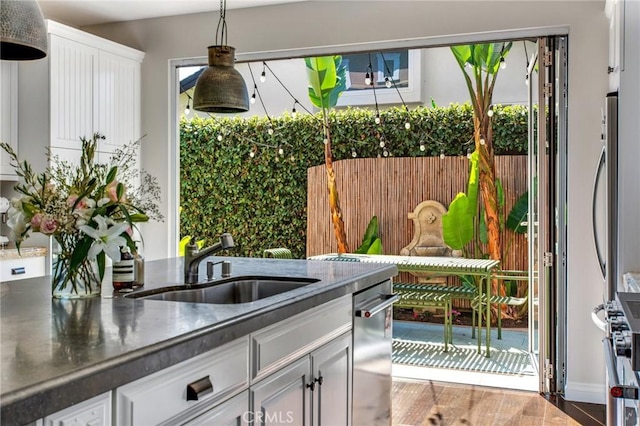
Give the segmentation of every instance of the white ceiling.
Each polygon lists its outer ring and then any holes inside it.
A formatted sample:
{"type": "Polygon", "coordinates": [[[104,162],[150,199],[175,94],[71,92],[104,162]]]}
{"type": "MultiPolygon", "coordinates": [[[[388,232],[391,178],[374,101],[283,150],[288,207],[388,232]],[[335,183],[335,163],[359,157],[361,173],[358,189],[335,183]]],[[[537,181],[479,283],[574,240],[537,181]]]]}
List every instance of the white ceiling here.
{"type": "MultiPolygon", "coordinates": [[[[203,12],[216,11],[220,9],[220,0],[74,0],[70,1],[48,0],[37,0],[45,17],[70,25],[79,27],[110,22],[115,22],[203,12]]],[[[291,3],[305,0],[227,0],[227,9],[246,8],[285,3],[291,3]]]]}

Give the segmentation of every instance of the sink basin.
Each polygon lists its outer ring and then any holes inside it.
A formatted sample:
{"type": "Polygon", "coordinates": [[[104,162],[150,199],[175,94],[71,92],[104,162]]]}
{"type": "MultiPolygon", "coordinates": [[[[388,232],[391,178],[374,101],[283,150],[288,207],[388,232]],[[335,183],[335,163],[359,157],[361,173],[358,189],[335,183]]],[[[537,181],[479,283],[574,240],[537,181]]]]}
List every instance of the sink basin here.
{"type": "Polygon", "coordinates": [[[159,300],[198,303],[221,304],[238,304],[251,302],[287,292],[319,281],[319,279],[302,277],[273,277],[250,276],[246,277],[237,277],[200,284],[195,284],[188,286],[174,286],[127,294],[126,298],[141,298],[147,300],[159,300]]]}

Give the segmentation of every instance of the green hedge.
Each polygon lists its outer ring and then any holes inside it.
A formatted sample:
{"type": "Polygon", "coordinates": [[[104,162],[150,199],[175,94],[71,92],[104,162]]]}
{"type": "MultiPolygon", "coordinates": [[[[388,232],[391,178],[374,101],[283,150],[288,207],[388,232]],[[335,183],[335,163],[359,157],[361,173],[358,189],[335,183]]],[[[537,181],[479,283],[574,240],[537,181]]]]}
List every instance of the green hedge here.
{"type": "MultiPolygon", "coordinates": [[[[180,124],[180,183],[181,199],[180,234],[205,238],[207,246],[214,242],[219,234],[230,231],[237,245],[230,255],[261,256],[264,249],[272,247],[288,247],[295,257],[304,257],[306,250],[306,204],[307,168],[324,163],[323,136],[320,117],[316,115],[299,115],[295,117],[286,114],[277,118],[256,117],[244,119],[234,117],[182,120],[180,124]]],[[[446,107],[419,108],[408,111],[396,108],[380,112],[381,124],[375,124],[375,111],[351,108],[331,112],[333,160],[352,158],[354,152],[361,158],[387,155],[399,157],[446,155],[465,155],[472,144],[472,111],[469,104],[446,107]],[[406,130],[405,122],[410,122],[410,128],[406,130]]],[[[495,151],[497,155],[521,154],[527,151],[527,108],[522,106],[495,106],[493,121],[495,151]]]]}

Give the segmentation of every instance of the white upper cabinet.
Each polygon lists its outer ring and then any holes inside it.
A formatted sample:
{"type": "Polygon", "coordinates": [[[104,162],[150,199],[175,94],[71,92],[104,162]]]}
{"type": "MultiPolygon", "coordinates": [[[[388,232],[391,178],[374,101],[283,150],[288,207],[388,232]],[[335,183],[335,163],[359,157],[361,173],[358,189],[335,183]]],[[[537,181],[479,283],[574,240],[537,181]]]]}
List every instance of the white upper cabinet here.
{"type": "MultiPolygon", "coordinates": [[[[13,61],[0,61],[0,141],[9,144],[17,153],[18,149],[17,143],[18,139],[18,95],[17,91],[18,85],[18,76],[17,63],[13,61]]],[[[18,180],[14,170],[10,165],[9,156],[3,149],[0,149],[0,180],[18,180]]]]}
{"type": "Polygon", "coordinates": [[[605,9],[606,14],[609,20],[609,57],[608,64],[609,86],[609,91],[613,92],[618,90],[620,85],[620,72],[624,70],[624,3],[625,0],[606,0],[605,9]]]}
{"type": "Polygon", "coordinates": [[[50,122],[50,143],[54,153],[70,158],[75,156],[65,150],[79,150],[81,146],[80,137],[90,138],[95,133],[99,133],[107,138],[98,145],[101,153],[111,153],[117,147],[134,141],[140,138],[140,67],[145,53],[54,22],[48,21],[49,38],[50,122]]]}

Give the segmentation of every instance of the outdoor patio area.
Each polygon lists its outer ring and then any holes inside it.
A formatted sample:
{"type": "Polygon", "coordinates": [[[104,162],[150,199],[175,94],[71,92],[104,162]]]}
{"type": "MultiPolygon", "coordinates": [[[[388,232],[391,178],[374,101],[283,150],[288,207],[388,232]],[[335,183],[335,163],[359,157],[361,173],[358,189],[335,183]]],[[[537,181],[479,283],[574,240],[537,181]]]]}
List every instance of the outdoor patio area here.
{"type": "Polygon", "coordinates": [[[453,326],[453,342],[445,353],[443,338],[443,325],[421,322],[393,320],[393,376],[398,377],[480,385],[534,391],[538,389],[538,375],[531,356],[528,351],[528,342],[527,329],[502,329],[502,339],[497,340],[497,330],[492,328],[490,357],[477,353],[477,341],[471,337],[471,328],[466,326],[453,326]]]}

